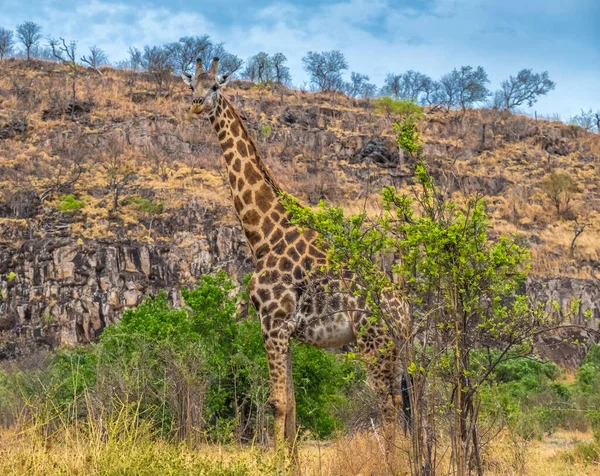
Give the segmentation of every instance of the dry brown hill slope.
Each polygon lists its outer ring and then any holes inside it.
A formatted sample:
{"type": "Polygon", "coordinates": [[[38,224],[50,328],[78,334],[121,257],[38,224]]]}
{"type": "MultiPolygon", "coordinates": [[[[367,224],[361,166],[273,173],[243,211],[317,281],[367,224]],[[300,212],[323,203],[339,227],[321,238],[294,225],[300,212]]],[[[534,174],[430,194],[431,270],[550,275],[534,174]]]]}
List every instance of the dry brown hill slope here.
{"type": "MultiPolygon", "coordinates": [[[[147,74],[105,69],[102,76],[93,71],[83,71],[77,79],[77,102],[71,102],[71,77],[59,64],[10,60],[0,61],[0,332],[8,355],[12,355],[23,335],[44,345],[92,339],[127,306],[135,305],[145,293],[192,283],[202,273],[221,266],[238,275],[250,270],[244,243],[233,215],[218,144],[207,121],[188,116],[187,89],[174,77],[159,89],[147,74]]],[[[564,296],[564,278],[573,297],[583,297],[598,311],[600,268],[600,137],[573,126],[498,111],[477,110],[427,113],[420,129],[425,143],[424,157],[444,193],[460,198],[463,192],[485,196],[495,233],[514,233],[532,247],[533,274],[546,281],[562,279],[559,294],[564,296]],[[568,174],[574,185],[560,197],[558,211],[549,193],[558,174],[568,174]],[[570,251],[576,228],[584,223],[586,228],[570,251]]],[[[261,86],[245,82],[233,82],[227,94],[243,114],[269,167],[282,185],[308,203],[315,204],[321,198],[354,211],[364,205],[376,210],[381,186],[410,187],[412,162],[402,171],[389,119],[376,113],[372,102],[287,89],[281,85],[261,86]]]]}

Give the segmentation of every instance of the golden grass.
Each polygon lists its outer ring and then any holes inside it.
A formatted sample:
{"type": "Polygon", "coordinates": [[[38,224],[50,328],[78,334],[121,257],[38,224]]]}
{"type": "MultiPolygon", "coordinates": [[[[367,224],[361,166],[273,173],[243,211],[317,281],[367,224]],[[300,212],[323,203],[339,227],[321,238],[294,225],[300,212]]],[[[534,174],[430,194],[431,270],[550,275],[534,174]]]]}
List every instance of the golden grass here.
{"type": "MultiPolygon", "coordinates": [[[[410,466],[406,450],[409,441],[399,439],[395,456],[386,458],[378,441],[371,432],[340,437],[328,442],[307,441],[300,443],[298,465],[293,468],[290,461],[270,449],[258,446],[176,443],[154,435],[151,429],[142,423],[133,424],[127,415],[122,414],[115,420],[108,420],[103,428],[98,425],[65,426],[52,434],[44,436],[34,429],[23,431],[8,429],[0,431],[0,475],[184,475],[188,474],[209,475],[246,475],[285,474],[331,476],[364,475],[410,475],[410,466]]],[[[573,450],[577,443],[591,441],[591,435],[584,433],[560,431],[540,441],[516,441],[504,434],[485,449],[485,464],[486,474],[497,476],[521,475],[526,476],[588,476],[600,474],[600,465],[579,460],[573,450]]],[[[447,456],[439,466],[437,474],[447,474],[447,456]]]]}

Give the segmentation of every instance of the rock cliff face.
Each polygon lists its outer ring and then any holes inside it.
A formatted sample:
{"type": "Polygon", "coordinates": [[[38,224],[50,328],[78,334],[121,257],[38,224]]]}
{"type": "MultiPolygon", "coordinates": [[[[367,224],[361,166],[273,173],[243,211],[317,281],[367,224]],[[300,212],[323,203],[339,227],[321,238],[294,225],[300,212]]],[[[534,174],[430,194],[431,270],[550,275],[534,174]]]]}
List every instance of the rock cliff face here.
{"type": "Polygon", "coordinates": [[[181,304],[180,287],[193,284],[201,275],[217,269],[224,269],[239,280],[252,269],[240,227],[222,226],[215,229],[207,228],[207,236],[179,235],[172,243],[152,244],[129,242],[116,243],[97,241],[83,244],[68,238],[28,240],[17,250],[8,248],[0,251],[0,274],[5,276],[0,282],[0,359],[15,358],[41,347],[50,348],[94,341],[105,327],[119,319],[124,309],[135,307],[145,295],[154,295],[161,289],[165,289],[174,305],[181,304]]]}

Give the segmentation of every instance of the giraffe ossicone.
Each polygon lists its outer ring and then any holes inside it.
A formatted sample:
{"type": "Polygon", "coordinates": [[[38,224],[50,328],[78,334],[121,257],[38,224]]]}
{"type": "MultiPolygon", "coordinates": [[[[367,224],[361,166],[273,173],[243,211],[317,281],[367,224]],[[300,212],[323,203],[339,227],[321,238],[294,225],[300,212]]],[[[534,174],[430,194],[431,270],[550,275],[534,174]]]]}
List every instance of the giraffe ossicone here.
{"type": "MultiPolygon", "coordinates": [[[[363,298],[353,292],[355,284],[345,276],[334,275],[319,271],[327,263],[326,253],[318,244],[318,234],[312,230],[303,230],[290,222],[290,215],[280,202],[282,189],[273,178],[260,157],[251,135],[232,105],[221,92],[229,77],[218,78],[218,57],[207,71],[203,69],[201,60],[197,60],[195,74],[183,73],[182,78],[192,91],[193,96],[190,113],[207,115],[222,148],[234,207],[249,245],[256,267],[249,286],[250,298],[260,318],[265,347],[268,359],[271,392],[269,400],[274,412],[276,447],[285,442],[294,449],[296,436],[295,402],[292,376],[290,342],[292,337],[312,345],[324,348],[333,348],[356,342],[361,353],[365,355],[371,384],[378,395],[384,419],[389,425],[396,426],[400,396],[400,367],[397,362],[399,351],[384,329],[383,324],[369,322],[370,313],[363,298]]],[[[400,298],[394,305],[401,322],[406,313],[406,305],[400,298]]]]}

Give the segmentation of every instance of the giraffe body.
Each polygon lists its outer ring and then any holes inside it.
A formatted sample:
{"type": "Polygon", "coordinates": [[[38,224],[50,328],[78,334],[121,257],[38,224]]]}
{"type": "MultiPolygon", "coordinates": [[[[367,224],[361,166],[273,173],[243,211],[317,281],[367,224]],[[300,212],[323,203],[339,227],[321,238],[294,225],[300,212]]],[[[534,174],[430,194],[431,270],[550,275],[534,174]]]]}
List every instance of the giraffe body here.
{"type": "MultiPolygon", "coordinates": [[[[354,295],[355,286],[349,273],[334,277],[320,270],[327,264],[326,253],[317,245],[318,235],[312,230],[302,230],[290,221],[290,215],[279,201],[281,190],[260,158],[252,137],[231,104],[220,92],[220,84],[216,77],[218,62],[216,58],[209,71],[204,73],[201,63],[197,62],[195,78],[187,75],[183,78],[195,93],[190,110],[194,114],[206,113],[217,135],[227,167],[227,176],[236,213],[241,223],[257,267],[249,286],[250,298],[261,319],[261,326],[268,359],[271,395],[269,400],[274,412],[276,446],[281,445],[284,441],[293,446],[296,436],[295,403],[291,364],[290,341],[292,337],[311,345],[324,348],[334,348],[356,341],[360,351],[365,355],[371,383],[380,399],[385,420],[395,425],[400,391],[398,351],[390,342],[381,324],[367,322],[370,314],[362,297],[354,295]]],[[[399,303],[398,312],[405,312],[404,303],[399,303]]]]}

